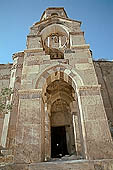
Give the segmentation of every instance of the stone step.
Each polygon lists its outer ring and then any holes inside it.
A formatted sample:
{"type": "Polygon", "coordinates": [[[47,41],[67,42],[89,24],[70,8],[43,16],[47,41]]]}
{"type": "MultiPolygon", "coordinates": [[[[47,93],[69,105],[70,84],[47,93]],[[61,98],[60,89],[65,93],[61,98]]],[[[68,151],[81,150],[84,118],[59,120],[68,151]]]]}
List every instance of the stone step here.
{"type": "Polygon", "coordinates": [[[109,159],[107,160],[76,160],[57,162],[58,161],[54,162],[48,162],[36,163],[26,164],[28,163],[23,164],[19,163],[21,164],[12,164],[4,166],[2,166],[1,165],[0,170],[113,170],[113,159],[109,159]]]}

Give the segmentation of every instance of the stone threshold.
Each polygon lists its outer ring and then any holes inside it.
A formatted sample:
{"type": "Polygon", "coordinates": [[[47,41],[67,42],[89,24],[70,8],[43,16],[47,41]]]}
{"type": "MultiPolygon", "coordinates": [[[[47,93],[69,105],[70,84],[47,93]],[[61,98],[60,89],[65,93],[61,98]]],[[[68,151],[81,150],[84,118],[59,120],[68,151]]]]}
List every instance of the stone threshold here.
{"type": "Polygon", "coordinates": [[[106,162],[112,161],[113,163],[113,159],[105,159],[95,160],[91,160],[81,159],[79,160],[61,160],[53,161],[49,161],[37,163],[31,163],[30,165],[41,164],[45,165],[43,164],[57,164],[55,163],[59,164],[59,163],[63,164],[66,163],[64,164],[68,163],[66,164],[71,163],[69,164],[74,163],[81,163],[79,164],[86,163],[92,163],[99,162],[97,163],[106,162]]]}
{"type": "Polygon", "coordinates": [[[104,159],[102,160],[74,160],[66,161],[50,162],[33,163],[29,164],[25,163],[12,164],[4,166],[2,166],[1,165],[0,170],[51,170],[49,169],[54,170],[113,170],[113,159],[104,159]]]}

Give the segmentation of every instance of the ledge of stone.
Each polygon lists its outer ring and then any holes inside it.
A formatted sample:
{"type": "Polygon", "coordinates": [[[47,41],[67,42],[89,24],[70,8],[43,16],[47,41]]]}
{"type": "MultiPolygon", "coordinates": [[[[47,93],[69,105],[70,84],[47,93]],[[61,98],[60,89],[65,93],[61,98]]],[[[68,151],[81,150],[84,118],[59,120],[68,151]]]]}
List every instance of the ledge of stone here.
{"type": "Polygon", "coordinates": [[[43,48],[31,48],[33,49],[28,49],[24,50],[24,52],[29,53],[30,52],[34,53],[43,52],[43,48]]]}
{"type": "Polygon", "coordinates": [[[84,35],[84,32],[69,32],[70,35],[84,35]]]}
{"type": "Polygon", "coordinates": [[[79,90],[91,90],[100,89],[101,87],[101,85],[99,84],[97,85],[86,85],[78,87],[79,90]]]}
{"type": "Polygon", "coordinates": [[[90,47],[90,45],[88,44],[85,44],[81,45],[73,45],[72,44],[71,49],[89,49],[90,47]]]}

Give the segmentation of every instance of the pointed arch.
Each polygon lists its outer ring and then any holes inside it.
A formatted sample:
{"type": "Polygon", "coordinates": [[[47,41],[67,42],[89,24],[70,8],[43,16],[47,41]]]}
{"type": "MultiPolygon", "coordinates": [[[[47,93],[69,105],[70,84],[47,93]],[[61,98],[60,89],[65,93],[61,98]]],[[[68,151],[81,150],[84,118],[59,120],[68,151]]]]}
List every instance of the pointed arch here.
{"type": "Polygon", "coordinates": [[[38,89],[38,88],[42,89],[42,87],[45,92],[44,88],[45,90],[47,86],[51,83],[56,80],[62,79],[71,85],[74,89],[75,91],[77,86],[78,87],[85,85],[84,84],[84,83],[82,79],[78,73],[77,72],[77,71],[72,68],[68,65],[68,66],[61,64],[57,65],[50,66],[44,70],[44,71],[40,73],[38,78],[36,82],[35,88],[38,89]]]}

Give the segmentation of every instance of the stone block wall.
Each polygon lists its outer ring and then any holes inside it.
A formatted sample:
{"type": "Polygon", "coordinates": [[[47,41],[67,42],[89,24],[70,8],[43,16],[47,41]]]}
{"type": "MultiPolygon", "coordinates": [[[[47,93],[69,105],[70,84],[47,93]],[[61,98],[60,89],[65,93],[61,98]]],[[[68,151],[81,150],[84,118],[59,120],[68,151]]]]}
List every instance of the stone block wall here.
{"type": "Polygon", "coordinates": [[[2,88],[9,87],[10,80],[11,70],[13,64],[0,64],[0,91],[2,88]]]}
{"type": "Polygon", "coordinates": [[[95,69],[99,84],[101,84],[101,92],[104,105],[108,119],[112,122],[113,125],[113,62],[111,61],[95,61],[93,62],[94,64],[95,69]]]}
{"type": "MultiPolygon", "coordinates": [[[[113,124],[113,62],[109,61],[93,61],[95,69],[99,84],[101,84],[101,92],[103,101],[107,116],[107,117],[113,124]]],[[[28,60],[25,67],[24,68],[23,73],[23,77],[21,77],[21,70],[19,74],[20,74],[19,79],[23,81],[24,81],[24,77],[27,76],[27,70],[28,68],[30,74],[30,69],[32,74],[28,76],[29,82],[31,78],[35,81],[38,74],[38,73],[42,71],[45,66],[46,69],[46,65],[48,66],[53,63],[53,65],[55,61],[50,61],[49,56],[44,56],[42,53],[41,56],[38,57],[39,54],[37,55],[38,59],[37,61],[36,57],[36,53],[32,58],[28,59],[28,60]],[[39,62],[39,64],[42,62],[42,66],[41,64],[39,68],[39,65],[33,65],[34,63],[32,62],[35,61],[39,62]],[[33,74],[36,75],[34,78],[33,75],[33,74]],[[44,60],[45,58],[46,57],[46,60],[44,60]],[[34,57],[34,60],[33,59],[34,57]]],[[[88,70],[88,73],[92,66],[92,64],[90,67],[90,63],[92,63],[92,58],[87,59],[82,57],[82,52],[79,50],[77,54],[73,53],[68,54],[70,53],[65,53],[65,59],[66,57],[67,61],[70,55],[70,61],[69,59],[70,64],[74,66],[78,71],[78,72],[82,71],[84,76],[84,81],[88,82],[85,84],[88,84],[89,78],[89,77],[90,76],[90,80],[93,81],[92,78],[95,78],[90,75],[89,76],[87,77],[85,77],[85,71],[88,70]],[[77,56],[77,59],[75,55],[79,56],[79,59],[77,56]],[[84,63],[87,62],[87,64],[84,63]]],[[[1,64],[0,67],[0,89],[1,89],[5,87],[9,87],[10,82],[11,70],[13,64],[1,64]]],[[[2,117],[0,120],[0,134],[2,133],[3,119],[2,117]]],[[[34,88],[35,82],[34,81],[34,86],[33,84],[30,85],[30,88],[34,88]]],[[[16,75],[16,80],[18,76],[19,75],[16,75]]],[[[22,71],[22,67],[21,65],[21,69],[22,71]]],[[[15,84],[18,84],[18,80],[17,83],[15,84]]],[[[87,50],[86,53],[87,55],[87,50]]],[[[25,85],[27,88],[26,84],[25,85]]],[[[85,53],[84,54],[85,56],[85,53]]]]}
{"type": "MultiPolygon", "coordinates": [[[[30,29],[30,33],[27,37],[27,49],[22,52],[17,53],[13,55],[13,65],[8,64],[7,69],[5,69],[6,65],[2,65],[0,71],[0,88],[4,87],[11,87],[14,92],[11,98],[13,105],[12,111],[2,118],[0,127],[1,131],[0,132],[1,144],[4,148],[6,147],[12,150],[12,154],[14,157],[14,163],[28,164],[40,162],[47,160],[45,155],[51,157],[50,150],[51,152],[51,129],[50,131],[51,123],[51,115],[52,111],[47,108],[52,108],[52,96],[50,101],[48,99],[53,93],[58,94],[55,90],[55,84],[51,83],[62,80],[62,82],[66,82],[69,86],[63,86],[66,91],[70,86],[73,90],[72,101],[77,101],[78,112],[77,119],[79,120],[78,131],[74,130],[75,139],[77,133],[80,132],[78,141],[80,137],[80,142],[83,152],[81,157],[88,160],[105,159],[112,159],[113,153],[112,140],[108,124],[108,120],[113,122],[113,90],[112,86],[113,80],[112,76],[113,70],[113,62],[93,62],[89,44],[85,44],[84,34],[80,28],[81,22],[72,20],[68,18],[63,8],[49,8],[44,13],[40,21],[34,24],[30,29]],[[49,85],[54,89],[49,95],[49,85]],[[56,13],[52,13],[55,9],[56,13]],[[74,96],[78,96],[75,100],[74,96]]],[[[70,102],[63,96],[62,98],[70,107],[70,102]]],[[[56,97],[54,102],[61,99],[61,95],[59,99],[56,97]]],[[[73,121],[73,127],[77,123],[73,121]]],[[[68,97],[68,89],[66,94],[68,97]]],[[[71,109],[70,113],[72,113],[71,109]]]]}

